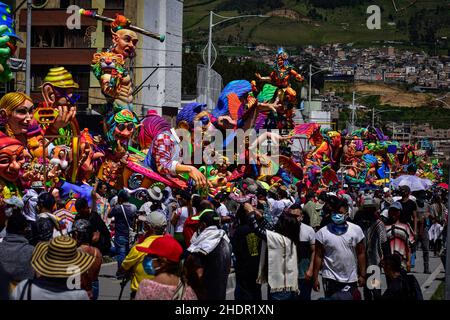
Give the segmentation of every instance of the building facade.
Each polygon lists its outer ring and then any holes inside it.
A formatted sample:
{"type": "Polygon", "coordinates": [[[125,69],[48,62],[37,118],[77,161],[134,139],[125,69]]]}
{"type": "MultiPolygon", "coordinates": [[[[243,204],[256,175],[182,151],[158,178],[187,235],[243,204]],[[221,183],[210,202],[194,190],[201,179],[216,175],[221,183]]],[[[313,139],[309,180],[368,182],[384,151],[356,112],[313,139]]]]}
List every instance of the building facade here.
{"type": "MultiPolygon", "coordinates": [[[[135,96],[134,105],[135,111],[139,116],[145,114],[146,110],[153,107],[162,115],[176,115],[181,99],[181,64],[182,18],[183,2],[175,0],[42,0],[40,6],[32,9],[31,54],[31,96],[36,101],[41,101],[40,86],[49,69],[55,66],[63,66],[73,74],[74,79],[80,86],[78,92],[81,96],[78,105],[79,113],[97,110],[106,102],[100,91],[99,84],[91,72],[90,67],[93,53],[107,49],[111,44],[111,34],[109,24],[82,16],[80,28],[71,29],[67,28],[67,20],[74,11],[68,12],[67,8],[73,5],[86,9],[96,10],[99,14],[112,18],[118,13],[126,16],[136,25],[154,32],[166,34],[165,43],[138,34],[137,55],[130,67],[135,89],[142,84],[142,90],[135,96]],[[168,65],[178,66],[178,69],[164,68],[168,65]],[[170,107],[169,112],[163,112],[166,106],[170,107]],[[153,66],[160,66],[155,72],[153,66]]],[[[26,59],[26,39],[27,11],[25,3],[16,13],[16,28],[24,43],[19,45],[19,58],[26,59]]],[[[15,90],[25,91],[25,71],[17,72],[15,79],[15,90]]],[[[15,7],[19,6],[23,1],[15,0],[15,7]]]]}

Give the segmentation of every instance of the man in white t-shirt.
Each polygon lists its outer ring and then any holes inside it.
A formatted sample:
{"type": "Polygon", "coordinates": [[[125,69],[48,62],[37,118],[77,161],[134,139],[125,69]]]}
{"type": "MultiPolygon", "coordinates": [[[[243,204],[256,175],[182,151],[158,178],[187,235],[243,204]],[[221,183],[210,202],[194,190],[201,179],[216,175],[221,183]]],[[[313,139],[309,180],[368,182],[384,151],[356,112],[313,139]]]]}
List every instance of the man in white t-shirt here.
{"type": "Polygon", "coordinates": [[[332,217],[332,222],[320,229],[316,234],[314,265],[314,282],[313,289],[318,292],[320,287],[318,277],[320,268],[322,267],[322,281],[324,288],[325,298],[330,298],[336,293],[349,286],[355,294],[357,287],[365,284],[366,269],[364,239],[364,234],[361,228],[355,224],[345,221],[349,213],[344,211],[347,206],[341,202],[333,208],[332,217]]]}

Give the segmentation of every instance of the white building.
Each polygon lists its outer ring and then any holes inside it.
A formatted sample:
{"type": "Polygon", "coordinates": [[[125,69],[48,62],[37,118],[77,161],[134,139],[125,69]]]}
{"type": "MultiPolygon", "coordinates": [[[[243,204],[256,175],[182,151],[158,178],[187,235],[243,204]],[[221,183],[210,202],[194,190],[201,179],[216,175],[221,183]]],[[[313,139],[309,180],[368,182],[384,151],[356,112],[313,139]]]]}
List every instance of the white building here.
{"type": "Polygon", "coordinates": [[[142,37],[142,43],[138,44],[137,54],[141,56],[137,67],[142,66],[142,76],[143,88],[138,94],[136,101],[141,104],[143,104],[142,113],[145,114],[149,108],[157,110],[159,114],[171,117],[176,116],[178,109],[181,105],[182,45],[183,2],[178,0],[144,0],[143,10],[139,13],[141,15],[139,20],[143,21],[143,28],[164,35],[166,40],[162,43],[152,38],[146,37],[142,37]],[[155,67],[158,67],[155,72],[155,67]]]}

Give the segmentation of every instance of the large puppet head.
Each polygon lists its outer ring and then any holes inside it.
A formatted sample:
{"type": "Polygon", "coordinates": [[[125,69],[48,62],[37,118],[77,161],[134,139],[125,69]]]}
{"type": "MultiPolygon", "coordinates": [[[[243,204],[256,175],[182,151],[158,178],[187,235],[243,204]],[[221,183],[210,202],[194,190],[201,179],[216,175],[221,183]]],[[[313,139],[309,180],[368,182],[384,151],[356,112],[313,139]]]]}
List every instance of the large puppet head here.
{"type": "Polygon", "coordinates": [[[80,145],[81,157],[79,165],[80,165],[78,173],[79,177],[81,181],[88,180],[95,171],[99,168],[101,164],[101,160],[104,156],[104,153],[98,148],[89,132],[86,127],[80,134],[80,145]]]}
{"type": "Polygon", "coordinates": [[[125,143],[127,143],[131,137],[135,129],[138,124],[138,120],[130,110],[124,109],[115,114],[108,122],[109,126],[109,130],[107,136],[110,141],[119,141],[125,143]]]}
{"type": "Polygon", "coordinates": [[[48,75],[44,78],[44,82],[41,87],[42,94],[45,101],[48,106],[64,106],[75,105],[76,101],[81,97],[73,93],[73,90],[79,88],[79,86],[73,79],[72,75],[63,67],[56,67],[50,69],[48,75]]]}
{"type": "Polygon", "coordinates": [[[117,54],[121,54],[125,59],[135,57],[135,51],[138,40],[137,34],[133,31],[126,28],[132,23],[125,16],[121,15],[116,15],[115,21],[111,23],[111,27],[113,46],[112,51],[117,54]]]}
{"type": "Polygon", "coordinates": [[[210,120],[209,113],[206,109],[206,104],[202,104],[195,102],[184,106],[182,110],[178,114],[176,120],[176,124],[178,128],[182,128],[191,131],[194,129],[195,122],[202,122],[203,131],[207,129],[210,124],[210,120]]]}
{"type": "Polygon", "coordinates": [[[0,177],[8,181],[13,182],[17,180],[19,176],[21,169],[25,162],[24,147],[21,142],[13,138],[11,138],[3,134],[0,134],[0,177]]]}
{"type": "Polygon", "coordinates": [[[277,69],[281,68],[286,67],[289,65],[288,58],[288,54],[285,52],[283,48],[279,48],[276,56],[275,63],[275,68],[277,69]]]}
{"type": "Polygon", "coordinates": [[[218,102],[216,106],[212,111],[212,115],[217,121],[218,126],[222,128],[232,128],[238,125],[239,115],[242,111],[244,105],[246,104],[248,95],[252,90],[252,86],[251,83],[245,80],[235,80],[228,83],[222,91],[219,97],[218,102]]]}
{"type": "Polygon", "coordinates": [[[153,110],[149,110],[146,115],[144,119],[142,120],[140,129],[138,137],[139,144],[142,149],[148,149],[150,146],[154,138],[159,134],[165,131],[171,131],[171,126],[165,119],[160,116],[153,110]]]}
{"type": "Polygon", "coordinates": [[[0,101],[0,123],[5,126],[7,135],[12,137],[22,135],[26,135],[29,127],[32,122],[32,119],[34,110],[34,106],[31,98],[25,94],[20,92],[11,92],[3,96],[0,101]]]}

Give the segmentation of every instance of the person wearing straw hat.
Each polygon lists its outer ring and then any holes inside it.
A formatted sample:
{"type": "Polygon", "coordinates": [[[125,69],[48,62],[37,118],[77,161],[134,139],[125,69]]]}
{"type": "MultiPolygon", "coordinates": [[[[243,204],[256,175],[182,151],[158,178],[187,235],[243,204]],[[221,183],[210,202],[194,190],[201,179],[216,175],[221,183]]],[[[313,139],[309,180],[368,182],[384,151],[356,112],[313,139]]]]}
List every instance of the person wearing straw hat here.
{"type": "Polygon", "coordinates": [[[32,255],[31,264],[38,276],[33,279],[21,281],[11,295],[11,300],[89,300],[87,292],[81,289],[81,275],[89,269],[94,262],[94,257],[77,249],[77,242],[73,239],[67,236],[59,236],[48,242],[42,242],[37,245],[32,255]]]}
{"type": "Polygon", "coordinates": [[[76,111],[76,103],[80,96],[73,93],[74,88],[78,90],[79,86],[73,79],[72,74],[63,67],[56,67],[50,69],[44,80],[44,82],[41,87],[41,91],[45,102],[45,107],[53,107],[57,109],[58,115],[55,121],[48,129],[47,134],[58,134],[58,129],[67,127],[72,121],[75,121],[76,111]]]}

